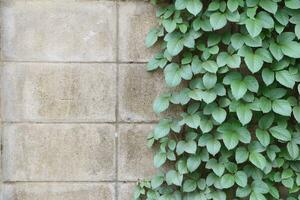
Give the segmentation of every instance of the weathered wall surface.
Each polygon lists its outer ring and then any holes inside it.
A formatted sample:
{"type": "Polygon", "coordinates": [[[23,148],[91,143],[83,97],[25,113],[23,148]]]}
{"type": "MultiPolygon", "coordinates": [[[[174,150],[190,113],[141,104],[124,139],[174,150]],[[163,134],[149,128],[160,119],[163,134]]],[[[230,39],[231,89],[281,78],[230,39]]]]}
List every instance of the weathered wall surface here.
{"type": "Polygon", "coordinates": [[[157,118],[152,111],[152,102],[156,95],[164,89],[161,75],[146,72],[145,63],[155,51],[144,48],[144,39],[150,27],[156,24],[154,8],[148,3],[144,1],[70,0],[1,0],[1,66],[0,70],[2,138],[1,198],[5,200],[130,200],[133,184],[139,179],[151,176],[155,172],[152,162],[152,152],[146,146],[146,138],[157,118]]]}

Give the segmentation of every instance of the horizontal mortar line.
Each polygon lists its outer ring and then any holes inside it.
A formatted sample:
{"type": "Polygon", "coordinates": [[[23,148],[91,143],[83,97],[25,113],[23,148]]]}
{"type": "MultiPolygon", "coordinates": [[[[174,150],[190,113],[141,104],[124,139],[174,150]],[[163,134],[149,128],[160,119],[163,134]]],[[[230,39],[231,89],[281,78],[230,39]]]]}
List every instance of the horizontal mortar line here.
{"type": "Polygon", "coordinates": [[[149,62],[135,61],[84,61],[86,62],[82,61],[19,61],[1,60],[1,63],[26,63],[43,64],[146,64],[149,62]]]}
{"type": "Polygon", "coordinates": [[[117,180],[113,181],[3,181],[3,184],[22,184],[31,183],[40,184],[54,183],[63,184],[80,184],[85,183],[89,184],[102,183],[135,183],[139,180],[135,181],[126,181],[117,180]]]}
{"type": "Polygon", "coordinates": [[[55,121],[51,122],[41,121],[3,121],[0,123],[7,124],[101,124],[113,124],[111,125],[120,124],[151,124],[158,123],[158,121],[149,121],[141,122],[143,121],[137,122],[61,122],[55,121]]]}

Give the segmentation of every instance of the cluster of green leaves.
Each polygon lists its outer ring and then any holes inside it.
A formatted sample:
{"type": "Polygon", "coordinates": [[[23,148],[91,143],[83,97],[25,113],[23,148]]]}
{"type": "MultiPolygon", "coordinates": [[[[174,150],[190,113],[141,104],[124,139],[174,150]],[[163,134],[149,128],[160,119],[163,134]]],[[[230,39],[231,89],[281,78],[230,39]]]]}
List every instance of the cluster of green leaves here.
{"type": "Polygon", "coordinates": [[[153,108],[156,113],[164,112],[173,105],[181,106],[183,110],[180,116],[161,119],[148,138],[149,147],[155,146],[157,151],[154,157],[154,166],[159,168],[166,164],[168,170],[164,170],[151,180],[141,181],[135,189],[134,199],[161,200],[211,200],[240,199],[261,200],[282,199],[293,200],[300,199],[300,155],[299,151],[300,139],[300,103],[299,99],[300,87],[300,0],[151,0],[158,7],[157,14],[159,26],[151,30],[146,39],[146,45],[150,47],[159,42],[161,50],[148,64],[148,71],[159,69],[163,70],[167,86],[177,88],[171,92],[165,92],[155,99],[153,108]]]}

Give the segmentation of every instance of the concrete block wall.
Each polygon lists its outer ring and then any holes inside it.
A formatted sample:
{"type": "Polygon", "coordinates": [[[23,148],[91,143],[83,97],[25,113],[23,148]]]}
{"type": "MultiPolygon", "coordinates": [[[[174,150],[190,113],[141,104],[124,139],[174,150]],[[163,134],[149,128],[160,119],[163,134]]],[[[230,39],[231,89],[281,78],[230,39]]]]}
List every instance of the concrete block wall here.
{"type": "Polygon", "coordinates": [[[152,100],[165,89],[162,74],[146,72],[145,64],[157,49],[145,49],[144,39],[149,29],[155,25],[155,10],[147,1],[88,0],[0,0],[1,40],[0,92],[1,106],[1,196],[2,200],[130,200],[135,181],[149,177],[155,173],[152,158],[153,152],[146,147],[146,137],[158,118],[152,111],[152,100]]]}

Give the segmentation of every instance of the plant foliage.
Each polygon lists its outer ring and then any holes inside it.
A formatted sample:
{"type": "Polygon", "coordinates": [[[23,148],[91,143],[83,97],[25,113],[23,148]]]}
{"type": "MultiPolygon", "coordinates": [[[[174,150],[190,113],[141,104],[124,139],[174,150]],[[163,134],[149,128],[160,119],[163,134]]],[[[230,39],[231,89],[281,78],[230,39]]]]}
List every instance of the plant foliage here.
{"type": "Polygon", "coordinates": [[[146,39],[146,45],[150,47],[158,42],[162,49],[148,64],[148,71],[159,69],[163,71],[167,86],[180,88],[174,92],[164,93],[155,99],[153,108],[156,113],[164,112],[173,104],[179,105],[184,109],[179,117],[161,119],[148,138],[149,146],[157,145],[157,151],[154,157],[154,166],[159,168],[166,164],[168,170],[164,170],[151,180],[141,181],[135,189],[134,199],[161,200],[207,200],[243,199],[258,200],[285,199],[292,200],[300,199],[300,155],[299,151],[300,139],[300,103],[299,99],[300,87],[300,0],[169,0],[151,0],[158,7],[157,14],[159,26],[151,30],[146,39]]]}

